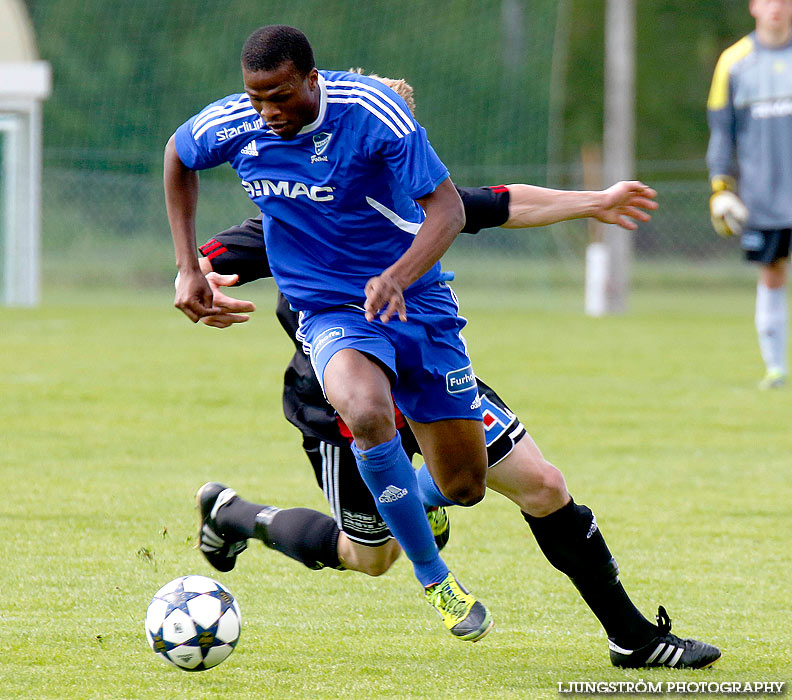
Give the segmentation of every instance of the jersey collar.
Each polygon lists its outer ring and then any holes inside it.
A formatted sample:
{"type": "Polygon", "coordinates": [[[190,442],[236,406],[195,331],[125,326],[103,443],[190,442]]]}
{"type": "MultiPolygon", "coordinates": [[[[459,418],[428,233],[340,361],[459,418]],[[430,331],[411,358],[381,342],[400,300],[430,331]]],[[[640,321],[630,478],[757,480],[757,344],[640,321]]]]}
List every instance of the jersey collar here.
{"type": "Polygon", "coordinates": [[[320,91],[320,105],[318,114],[315,120],[309,124],[306,125],[298,132],[298,136],[310,133],[318,128],[324,120],[327,106],[327,90],[323,76],[319,72],[318,77],[318,83],[320,91]]]}

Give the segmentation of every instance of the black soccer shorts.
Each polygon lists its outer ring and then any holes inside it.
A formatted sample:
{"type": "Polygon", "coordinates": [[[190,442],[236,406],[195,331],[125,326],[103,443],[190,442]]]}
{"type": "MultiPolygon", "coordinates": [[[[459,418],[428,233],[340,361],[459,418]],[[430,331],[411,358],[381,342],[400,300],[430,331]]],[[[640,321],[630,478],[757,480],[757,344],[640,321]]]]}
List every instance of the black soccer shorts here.
{"type": "Polygon", "coordinates": [[[789,256],[790,246],[790,228],[784,229],[762,230],[747,229],[741,235],[741,246],[748,261],[761,263],[767,265],[789,256]]]}
{"type": "MultiPolygon", "coordinates": [[[[353,541],[368,546],[380,546],[389,540],[392,536],[376,507],[374,498],[361,478],[350,445],[334,445],[311,436],[304,436],[303,447],[314,469],[318,485],[322,488],[338,527],[353,541]]],[[[523,425],[494,391],[479,379],[479,396],[482,402],[489,466],[493,466],[510,454],[516,444],[527,434],[523,425]]],[[[405,426],[400,431],[404,448],[410,458],[421,452],[409,427],[405,426]]]]}

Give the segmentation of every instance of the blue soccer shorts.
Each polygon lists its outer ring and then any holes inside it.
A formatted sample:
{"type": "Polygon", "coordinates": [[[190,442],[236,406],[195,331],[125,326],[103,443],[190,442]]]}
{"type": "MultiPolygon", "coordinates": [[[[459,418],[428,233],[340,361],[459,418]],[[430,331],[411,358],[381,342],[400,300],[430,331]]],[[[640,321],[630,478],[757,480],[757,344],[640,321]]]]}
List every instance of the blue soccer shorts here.
{"type": "Polygon", "coordinates": [[[404,415],[413,421],[424,423],[453,419],[483,420],[480,403],[477,399],[476,379],[461,331],[467,321],[458,314],[457,300],[452,290],[444,283],[436,283],[406,298],[407,322],[393,318],[386,324],[377,319],[371,322],[366,321],[362,307],[350,305],[302,314],[298,336],[310,356],[317,377],[324,388],[323,374],[328,362],[339,350],[350,348],[370,356],[389,372],[394,400],[404,415]]]}

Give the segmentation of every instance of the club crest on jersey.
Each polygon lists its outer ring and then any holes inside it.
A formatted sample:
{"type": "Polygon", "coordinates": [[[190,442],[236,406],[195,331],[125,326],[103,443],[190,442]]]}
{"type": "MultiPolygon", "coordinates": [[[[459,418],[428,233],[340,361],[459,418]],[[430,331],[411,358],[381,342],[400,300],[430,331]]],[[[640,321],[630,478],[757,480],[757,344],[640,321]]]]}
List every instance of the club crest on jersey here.
{"type": "Polygon", "coordinates": [[[315,152],[316,155],[321,155],[327,147],[331,138],[332,138],[332,134],[327,132],[322,132],[313,136],[313,140],[315,152]]]}
{"type": "Polygon", "coordinates": [[[332,137],[332,134],[327,132],[322,132],[313,136],[313,141],[315,154],[311,156],[311,163],[320,162],[328,162],[328,155],[322,155],[326,149],[332,137]]]}
{"type": "Polygon", "coordinates": [[[447,392],[451,394],[460,393],[477,387],[476,379],[471,364],[466,367],[446,373],[447,392]]]}

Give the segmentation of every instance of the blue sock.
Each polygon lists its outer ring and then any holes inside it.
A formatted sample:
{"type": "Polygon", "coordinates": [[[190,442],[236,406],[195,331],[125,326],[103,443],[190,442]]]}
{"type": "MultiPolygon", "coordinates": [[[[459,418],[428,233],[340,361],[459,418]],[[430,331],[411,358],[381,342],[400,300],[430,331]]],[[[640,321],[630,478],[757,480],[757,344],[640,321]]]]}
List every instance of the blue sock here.
{"type": "Polygon", "coordinates": [[[414,469],[402,447],[401,438],[398,432],[393,439],[364,451],[359,450],[353,441],[352,447],[360,474],[374,497],[378,509],[383,519],[413,565],[416,576],[424,587],[442,581],[450,571],[440,557],[423,507],[419,498],[419,491],[414,469]]]}
{"type": "Polygon", "coordinates": [[[459,504],[450,500],[443,495],[434,481],[425,463],[417,472],[417,480],[422,502],[425,506],[454,506],[459,504]]]}

